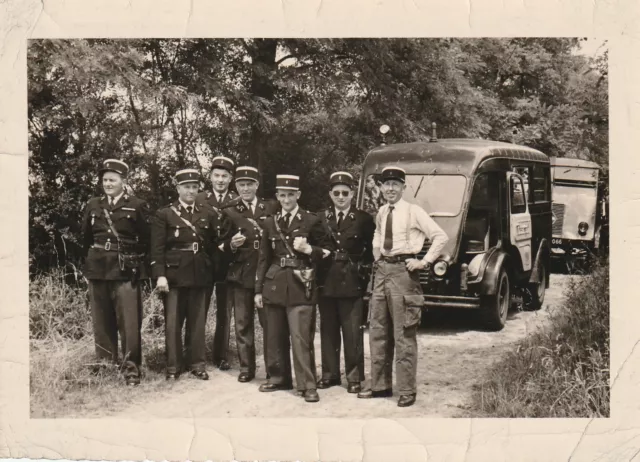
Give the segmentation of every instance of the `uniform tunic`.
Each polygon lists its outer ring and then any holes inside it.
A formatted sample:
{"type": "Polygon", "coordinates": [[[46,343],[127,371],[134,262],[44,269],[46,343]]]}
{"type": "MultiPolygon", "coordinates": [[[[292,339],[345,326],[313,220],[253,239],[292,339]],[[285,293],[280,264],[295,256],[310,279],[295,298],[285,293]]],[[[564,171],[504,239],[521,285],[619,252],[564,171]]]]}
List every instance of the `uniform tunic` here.
{"type": "MultiPolygon", "coordinates": [[[[408,272],[404,259],[397,262],[386,262],[383,258],[377,261],[376,266],[371,301],[369,337],[371,354],[371,390],[380,391],[392,388],[392,362],[395,348],[397,385],[401,396],[416,393],[417,355],[417,344],[416,335],[424,302],[418,271],[408,272]]],[[[389,204],[382,206],[376,218],[376,229],[373,241],[373,250],[374,256],[392,257],[398,255],[415,255],[422,249],[425,237],[431,241],[431,246],[425,257],[426,261],[433,263],[448,240],[447,236],[432,218],[421,208],[402,199],[394,204],[392,228],[393,236],[391,251],[380,250],[384,247],[386,220],[389,213],[389,204]]]]}
{"type": "MultiPolygon", "coordinates": [[[[229,236],[225,241],[223,249],[232,258],[227,274],[227,292],[229,311],[233,310],[235,322],[236,341],[240,366],[240,371],[255,375],[256,363],[255,336],[254,330],[255,310],[254,299],[256,274],[262,231],[267,217],[273,215],[276,209],[275,205],[256,198],[253,212],[251,206],[241,201],[223,208],[223,213],[231,226],[229,236]],[[231,236],[236,234],[241,228],[247,240],[237,249],[231,249],[231,236]]],[[[264,333],[266,327],[265,310],[258,310],[258,317],[264,333]]],[[[267,335],[262,335],[265,340],[267,335]]],[[[264,340],[265,350],[267,345],[264,340]]],[[[267,355],[265,354],[265,365],[267,355]]]]}
{"type": "Polygon", "coordinates": [[[359,271],[359,264],[371,264],[373,259],[372,244],[375,225],[372,216],[361,210],[350,208],[338,226],[339,211],[333,208],[320,212],[320,218],[332,239],[336,253],[323,262],[323,286],[321,287],[319,305],[321,325],[322,378],[329,380],[340,380],[340,364],[341,330],[344,341],[345,373],[349,383],[358,383],[364,380],[364,355],[362,330],[363,320],[363,297],[367,282],[359,271]]]}
{"type": "MultiPolygon", "coordinates": [[[[96,353],[98,357],[118,361],[118,331],[120,335],[124,364],[125,376],[139,376],[139,369],[141,362],[141,337],[140,333],[142,313],[141,291],[139,284],[133,284],[131,270],[122,270],[119,263],[118,253],[148,253],[150,226],[150,209],[146,202],[135,197],[124,194],[118,200],[114,206],[110,206],[106,196],[92,198],[87,204],[84,214],[82,229],[83,245],[86,255],[84,274],[89,281],[89,289],[96,353]],[[123,248],[118,249],[118,240],[112,231],[105,216],[105,210],[109,215],[123,248]]],[[[139,269],[138,278],[149,277],[146,265],[144,261],[139,269]]]]}
{"type": "Polygon", "coordinates": [[[319,219],[316,215],[298,208],[288,224],[283,223],[281,212],[266,219],[260,247],[256,277],[255,292],[263,295],[263,301],[267,316],[267,369],[270,376],[269,383],[287,385],[292,383],[290,355],[290,343],[293,351],[297,388],[302,391],[316,388],[315,362],[313,340],[315,333],[315,305],[317,301],[317,282],[313,282],[309,298],[306,297],[304,286],[293,275],[294,268],[287,265],[287,259],[296,259],[307,264],[316,264],[322,260],[322,248],[330,248],[331,244],[319,219]],[[312,253],[307,255],[294,251],[294,254],[289,253],[275,227],[275,220],[279,220],[282,233],[292,249],[295,236],[305,237],[312,248],[312,253]]]}
{"type": "MultiPolygon", "coordinates": [[[[231,312],[227,298],[226,273],[231,260],[229,255],[222,251],[216,248],[213,253],[214,265],[214,276],[216,299],[216,321],[213,344],[213,360],[214,364],[218,364],[223,360],[227,361],[229,345],[231,312]]],[[[238,201],[238,195],[232,191],[228,190],[223,196],[222,203],[218,199],[219,193],[215,191],[200,192],[196,198],[196,201],[210,206],[218,215],[218,225],[216,231],[219,240],[223,240],[226,236],[227,231],[221,211],[223,208],[238,201]]],[[[205,317],[207,316],[212,296],[212,293],[207,293],[205,317]]]]}
{"type": "Polygon", "coordinates": [[[218,225],[217,215],[208,207],[196,203],[191,217],[178,200],[171,205],[180,213],[179,217],[171,207],[162,208],[157,213],[152,228],[151,265],[153,278],[167,277],[170,291],[164,299],[167,361],[167,373],[179,373],[181,369],[182,337],[182,324],[186,320],[187,336],[186,340],[190,369],[198,371],[204,370],[205,358],[205,306],[207,294],[212,290],[214,269],[212,255],[217,243],[216,229],[218,225]],[[185,219],[197,230],[195,231],[181,219],[185,219]]]}

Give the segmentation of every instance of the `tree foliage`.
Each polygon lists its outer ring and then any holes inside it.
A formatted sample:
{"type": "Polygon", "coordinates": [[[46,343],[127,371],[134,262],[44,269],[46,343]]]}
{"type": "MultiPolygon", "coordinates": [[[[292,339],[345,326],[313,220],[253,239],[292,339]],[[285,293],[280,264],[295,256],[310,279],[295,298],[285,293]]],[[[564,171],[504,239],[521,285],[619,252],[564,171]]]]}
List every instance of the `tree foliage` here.
{"type": "Polygon", "coordinates": [[[262,194],[271,196],[277,172],[302,175],[302,204],[314,210],[326,203],[326,177],[336,167],[356,173],[367,151],[378,143],[377,128],[385,122],[393,128],[391,143],[428,139],[430,123],[437,122],[440,137],[478,137],[505,140],[538,148],[549,155],[580,157],[608,166],[607,52],[592,60],[575,53],[578,39],[524,38],[520,39],[397,39],[39,40],[30,41],[28,65],[29,90],[30,248],[36,266],[45,267],[57,263],[51,237],[71,250],[77,237],[82,205],[93,194],[99,193],[96,173],[102,160],[111,157],[123,158],[132,168],[130,183],[135,192],[156,207],[167,203],[176,195],[171,176],[177,169],[194,165],[206,176],[211,158],[223,154],[259,168],[263,175],[262,194]]]}

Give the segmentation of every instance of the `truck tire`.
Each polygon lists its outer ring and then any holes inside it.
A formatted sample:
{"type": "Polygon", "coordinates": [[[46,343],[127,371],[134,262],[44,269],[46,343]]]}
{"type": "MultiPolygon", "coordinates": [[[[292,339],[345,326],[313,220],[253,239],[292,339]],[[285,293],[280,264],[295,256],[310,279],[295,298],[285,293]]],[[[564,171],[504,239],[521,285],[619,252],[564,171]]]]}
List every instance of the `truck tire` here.
{"type": "Polygon", "coordinates": [[[494,331],[498,331],[503,329],[506,323],[508,313],[511,303],[511,289],[508,275],[503,267],[498,276],[498,281],[495,294],[481,296],[480,303],[480,307],[485,327],[489,330],[494,331]]]}
{"type": "Polygon", "coordinates": [[[543,307],[546,289],[546,278],[547,276],[546,271],[547,271],[543,260],[540,264],[538,277],[539,281],[536,283],[530,283],[528,289],[531,295],[531,300],[526,306],[527,311],[536,311],[543,307]]]}

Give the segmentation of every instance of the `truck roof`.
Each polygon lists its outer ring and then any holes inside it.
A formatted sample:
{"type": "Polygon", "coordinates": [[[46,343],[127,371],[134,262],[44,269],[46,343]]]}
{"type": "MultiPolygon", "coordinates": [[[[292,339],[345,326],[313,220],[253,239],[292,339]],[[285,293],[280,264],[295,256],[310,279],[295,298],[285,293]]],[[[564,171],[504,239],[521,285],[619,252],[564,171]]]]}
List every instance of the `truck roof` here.
{"type": "Polygon", "coordinates": [[[561,166],[568,167],[585,168],[600,169],[599,164],[589,161],[575,158],[563,157],[550,157],[551,166],[561,166]]]}
{"type": "Polygon", "coordinates": [[[469,174],[485,159],[502,157],[549,163],[549,158],[540,151],[524,146],[503,142],[479,139],[446,139],[439,139],[435,142],[425,142],[403,143],[378,146],[370,151],[365,160],[365,166],[377,170],[383,166],[395,163],[401,164],[408,173],[424,172],[425,162],[430,164],[442,174],[469,174]]]}

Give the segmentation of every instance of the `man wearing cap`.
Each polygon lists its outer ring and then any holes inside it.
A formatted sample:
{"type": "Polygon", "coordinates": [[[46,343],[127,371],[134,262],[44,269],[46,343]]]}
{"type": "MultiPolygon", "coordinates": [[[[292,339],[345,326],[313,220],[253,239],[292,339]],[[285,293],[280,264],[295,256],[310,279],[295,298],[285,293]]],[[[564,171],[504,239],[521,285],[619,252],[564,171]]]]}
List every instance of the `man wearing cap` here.
{"type": "MultiPolygon", "coordinates": [[[[231,312],[227,299],[227,287],[225,282],[227,270],[230,263],[230,256],[219,249],[214,249],[214,276],[216,299],[216,321],[213,345],[213,362],[220,370],[228,370],[230,366],[228,360],[231,312]]],[[[212,162],[211,179],[213,190],[199,193],[196,201],[209,205],[218,215],[218,227],[216,231],[219,240],[228,231],[223,229],[224,223],[222,219],[221,210],[231,203],[237,203],[238,195],[229,190],[235,165],[232,159],[222,156],[216,156],[212,162]]],[[[206,304],[205,319],[208,314],[212,293],[207,296],[206,304]]]]}
{"type": "Polygon", "coordinates": [[[125,193],[124,187],[129,168],[126,163],[116,159],[107,159],[100,171],[105,196],[92,198],[85,208],[82,230],[84,248],[86,255],[84,274],[89,281],[89,291],[96,353],[98,358],[118,361],[118,333],[120,334],[126,383],[133,386],[140,384],[142,299],[138,279],[148,277],[144,259],[148,252],[150,228],[150,209],[147,202],[125,193]]]}
{"type": "Polygon", "coordinates": [[[307,270],[330,253],[322,248],[330,244],[320,221],[316,215],[301,209],[297,204],[301,194],[299,190],[299,177],[291,175],[276,175],[276,196],[282,208],[277,214],[266,219],[259,251],[255,288],[255,303],[258,308],[266,310],[267,326],[267,371],[270,378],[258,388],[263,392],[293,389],[290,356],[290,344],[293,352],[297,389],[307,402],[318,402],[319,398],[316,388],[316,375],[313,339],[315,332],[315,305],[317,301],[317,285],[312,271],[307,270]]]}
{"type": "Polygon", "coordinates": [[[416,401],[417,345],[416,335],[424,301],[419,279],[419,270],[430,271],[430,267],[439,256],[448,239],[445,233],[429,215],[418,205],[410,203],[401,198],[405,189],[405,171],[397,167],[385,167],[382,172],[382,191],[387,203],[381,207],[376,217],[376,228],[373,240],[373,253],[376,260],[373,292],[371,298],[369,335],[371,355],[371,388],[358,394],[358,398],[392,397],[392,361],[395,348],[396,377],[399,396],[398,407],[412,406],[416,401]],[[415,257],[423,247],[425,237],[432,243],[423,259],[415,257]]]}
{"type": "MultiPolygon", "coordinates": [[[[221,210],[231,226],[231,236],[224,241],[223,250],[231,255],[231,263],[227,273],[227,296],[230,309],[234,314],[237,350],[240,366],[239,382],[245,383],[254,379],[256,371],[256,357],[254,324],[255,318],[254,291],[259,250],[265,219],[276,212],[275,204],[266,202],[256,196],[259,185],[259,174],[256,168],[248,166],[241,166],[236,169],[235,184],[241,200],[226,206],[221,210]]],[[[258,310],[258,317],[264,333],[266,324],[264,310],[258,310]]],[[[266,349],[266,335],[263,335],[264,343],[266,349]]]]}
{"type": "Polygon", "coordinates": [[[320,217],[333,243],[335,250],[323,263],[323,273],[319,304],[321,327],[322,377],[318,383],[318,388],[323,389],[341,384],[340,367],[341,331],[344,343],[345,374],[348,382],[347,389],[348,393],[357,393],[361,391],[361,383],[364,379],[364,355],[362,327],[363,323],[363,297],[368,280],[363,275],[363,268],[373,262],[372,243],[375,225],[371,215],[352,206],[354,181],[353,176],[347,172],[335,172],[330,177],[330,197],[333,203],[332,207],[320,213],[320,217]]]}
{"type": "Polygon", "coordinates": [[[216,230],[219,224],[217,215],[213,210],[196,201],[200,179],[199,172],[193,168],[177,171],[175,177],[179,199],[169,206],[161,209],[157,213],[152,228],[151,262],[152,276],[157,279],[157,289],[164,293],[166,352],[167,361],[166,376],[168,380],[177,379],[183,369],[189,369],[193,375],[202,380],[208,380],[208,375],[205,369],[205,305],[213,284],[213,251],[218,244],[216,230]],[[186,368],[182,368],[182,324],[186,321],[186,340],[189,363],[186,368]]]}

